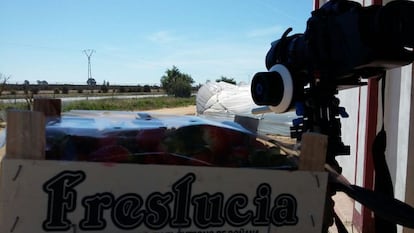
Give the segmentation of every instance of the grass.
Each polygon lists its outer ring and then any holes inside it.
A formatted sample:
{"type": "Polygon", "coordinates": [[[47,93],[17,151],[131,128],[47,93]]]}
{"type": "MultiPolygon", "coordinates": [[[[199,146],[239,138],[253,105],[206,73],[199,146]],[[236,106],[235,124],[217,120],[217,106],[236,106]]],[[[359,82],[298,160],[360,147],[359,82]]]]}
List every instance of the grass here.
{"type": "Polygon", "coordinates": [[[22,103],[18,102],[19,103],[1,103],[0,106],[0,111],[4,111],[8,109],[19,109],[26,110],[28,109],[28,105],[26,103],[22,103]]]}
{"type": "MultiPolygon", "coordinates": [[[[163,108],[167,108],[182,107],[196,104],[195,98],[194,96],[189,98],[161,97],[128,98],[128,99],[109,98],[94,100],[86,100],[74,101],[66,102],[62,103],[62,112],[73,110],[107,110],[130,111],[136,111],[158,109],[163,108]]],[[[25,103],[17,103],[15,104],[0,104],[0,111],[5,110],[10,108],[15,109],[28,109],[28,105],[25,103]]]]}
{"type": "Polygon", "coordinates": [[[186,98],[164,97],[145,97],[143,98],[115,99],[109,98],[107,99],[75,101],[65,103],[62,107],[62,111],[79,110],[109,110],[130,111],[147,110],[165,108],[182,107],[191,105],[195,105],[195,97],[186,98]]]}

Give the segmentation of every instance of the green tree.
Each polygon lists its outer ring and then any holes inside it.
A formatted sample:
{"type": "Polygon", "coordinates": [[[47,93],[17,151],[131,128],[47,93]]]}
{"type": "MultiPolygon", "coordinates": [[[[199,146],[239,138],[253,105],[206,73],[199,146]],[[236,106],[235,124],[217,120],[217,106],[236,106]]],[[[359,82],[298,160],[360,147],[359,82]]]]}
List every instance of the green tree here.
{"type": "Polygon", "coordinates": [[[220,82],[221,81],[236,85],[237,82],[232,78],[228,78],[224,76],[220,76],[222,77],[220,79],[216,79],[216,82],[220,82]]]}
{"type": "Polygon", "coordinates": [[[69,88],[66,86],[64,86],[60,89],[62,89],[62,94],[68,94],[69,92],[69,88]]]}
{"type": "Polygon", "coordinates": [[[148,85],[144,85],[143,88],[143,92],[151,92],[151,87],[148,85]]]}
{"type": "Polygon", "coordinates": [[[96,86],[96,80],[93,78],[88,78],[87,82],[86,82],[88,86],[92,87],[96,86]]]}
{"type": "Polygon", "coordinates": [[[29,88],[30,86],[30,82],[27,80],[25,80],[23,86],[24,84],[24,89],[23,87],[25,95],[28,95],[29,88]]]}
{"type": "Polygon", "coordinates": [[[167,69],[165,73],[166,74],[161,77],[161,83],[162,87],[166,92],[169,95],[173,95],[176,97],[190,97],[191,95],[192,83],[193,85],[194,81],[190,75],[183,73],[175,66],[173,66],[172,69],[167,69]]]}
{"type": "Polygon", "coordinates": [[[103,93],[107,93],[109,89],[109,85],[107,84],[110,82],[106,82],[104,79],[103,84],[100,88],[100,89],[103,93]]]}

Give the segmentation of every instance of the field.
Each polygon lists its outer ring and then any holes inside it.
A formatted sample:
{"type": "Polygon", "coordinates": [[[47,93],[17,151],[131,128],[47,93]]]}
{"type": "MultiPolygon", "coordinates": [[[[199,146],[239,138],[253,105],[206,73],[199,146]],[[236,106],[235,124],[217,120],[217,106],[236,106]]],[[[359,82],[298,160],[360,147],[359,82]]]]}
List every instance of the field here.
{"type": "Polygon", "coordinates": [[[69,111],[74,109],[91,110],[113,110],[134,111],[155,109],[166,108],[183,107],[184,106],[195,105],[195,97],[185,98],[179,98],[163,96],[161,97],[150,97],[138,98],[118,99],[110,98],[95,100],[73,101],[63,104],[63,111],[69,111]]]}
{"type": "MultiPolygon", "coordinates": [[[[62,112],[66,112],[72,110],[106,110],[129,111],[143,111],[157,109],[170,108],[183,107],[195,105],[195,96],[188,98],[178,98],[166,96],[160,97],[154,97],[132,98],[122,99],[124,98],[114,98],[110,97],[96,100],[86,100],[63,102],[62,105],[62,112]]],[[[6,109],[19,109],[26,110],[30,108],[30,104],[27,102],[19,102],[15,103],[0,104],[0,122],[4,122],[5,114],[6,109]]]]}

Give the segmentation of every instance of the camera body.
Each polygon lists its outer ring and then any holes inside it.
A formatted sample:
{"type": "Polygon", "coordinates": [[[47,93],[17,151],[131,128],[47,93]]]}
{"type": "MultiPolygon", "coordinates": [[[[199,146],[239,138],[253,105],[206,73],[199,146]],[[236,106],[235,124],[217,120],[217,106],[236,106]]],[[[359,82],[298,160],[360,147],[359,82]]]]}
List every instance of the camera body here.
{"type": "Polygon", "coordinates": [[[337,90],[362,85],[361,79],[374,77],[380,75],[386,70],[409,64],[414,60],[414,53],[412,49],[414,45],[414,2],[402,0],[393,1],[384,6],[376,6],[362,7],[359,3],[345,0],[331,0],[319,9],[312,12],[312,16],[307,20],[307,28],[304,33],[289,35],[290,28],[284,33],[280,39],[272,42],[271,47],[266,56],[266,66],[269,72],[258,72],[253,78],[251,86],[251,93],[255,104],[268,106],[273,111],[279,114],[296,108],[298,103],[303,103],[307,98],[305,89],[320,85],[323,92],[325,88],[337,90]]]}

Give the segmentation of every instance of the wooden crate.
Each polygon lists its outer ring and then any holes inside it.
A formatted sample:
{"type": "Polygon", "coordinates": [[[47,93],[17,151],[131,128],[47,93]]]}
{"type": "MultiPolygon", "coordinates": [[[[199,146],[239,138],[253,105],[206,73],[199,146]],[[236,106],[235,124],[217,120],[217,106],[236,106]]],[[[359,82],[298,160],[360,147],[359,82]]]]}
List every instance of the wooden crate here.
{"type": "MultiPolygon", "coordinates": [[[[232,168],[104,163],[94,162],[77,162],[44,160],[44,128],[44,116],[38,112],[12,112],[14,118],[8,124],[8,134],[5,158],[1,161],[0,206],[0,232],[173,232],[321,232],[322,228],[327,184],[327,173],[318,166],[301,165],[303,171],[289,171],[243,168],[232,168]],[[28,121],[38,121],[38,125],[33,127],[24,126],[28,121]]],[[[305,147],[304,155],[313,157],[306,164],[316,164],[321,163],[323,156],[319,156],[325,140],[311,135],[312,143],[305,143],[314,146],[305,147]],[[315,147],[315,142],[322,146],[315,147]]]]}

